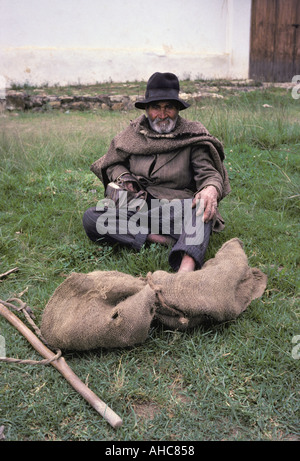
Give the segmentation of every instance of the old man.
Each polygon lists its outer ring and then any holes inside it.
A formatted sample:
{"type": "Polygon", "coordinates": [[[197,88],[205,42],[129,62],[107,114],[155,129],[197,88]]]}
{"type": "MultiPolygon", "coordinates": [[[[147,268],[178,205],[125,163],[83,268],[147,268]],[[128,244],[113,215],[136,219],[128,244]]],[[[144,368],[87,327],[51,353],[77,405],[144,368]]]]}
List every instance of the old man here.
{"type": "Polygon", "coordinates": [[[224,164],[224,151],[221,142],[209,133],[200,122],[186,120],[178,114],[190,106],[179,97],[180,90],[178,77],[172,73],[162,73],[156,72],[149,78],[144,99],[135,103],[135,107],[146,112],[130,123],[128,127],[113,139],[107,153],[94,163],[90,168],[104,184],[106,199],[86,211],[83,217],[83,226],[89,238],[96,242],[117,242],[138,250],[147,242],[153,242],[170,245],[169,262],[174,271],[194,271],[202,267],[212,231],[221,231],[224,227],[224,222],[218,210],[218,204],[230,191],[229,179],[224,164]]]}

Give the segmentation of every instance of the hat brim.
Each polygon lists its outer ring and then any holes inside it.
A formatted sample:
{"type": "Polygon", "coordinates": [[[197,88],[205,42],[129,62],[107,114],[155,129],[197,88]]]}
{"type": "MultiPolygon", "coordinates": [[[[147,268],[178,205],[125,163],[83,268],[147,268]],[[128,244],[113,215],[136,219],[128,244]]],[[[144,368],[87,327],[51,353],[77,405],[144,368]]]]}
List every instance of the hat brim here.
{"type": "Polygon", "coordinates": [[[164,97],[166,98],[160,97],[162,98],[157,97],[149,98],[135,102],[135,107],[139,109],[145,109],[148,104],[152,102],[159,101],[176,101],[179,105],[179,110],[183,110],[188,108],[189,106],[190,108],[190,104],[186,103],[186,102],[179,98],[170,98],[164,97]]]}

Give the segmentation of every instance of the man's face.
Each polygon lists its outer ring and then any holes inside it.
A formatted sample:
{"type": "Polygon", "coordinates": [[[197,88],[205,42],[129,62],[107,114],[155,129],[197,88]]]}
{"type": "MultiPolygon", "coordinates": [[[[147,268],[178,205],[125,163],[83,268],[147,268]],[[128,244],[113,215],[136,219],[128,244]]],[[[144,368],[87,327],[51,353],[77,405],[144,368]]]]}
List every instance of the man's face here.
{"type": "Polygon", "coordinates": [[[171,101],[156,101],[158,102],[153,102],[148,105],[146,111],[151,128],[155,131],[159,133],[168,133],[172,131],[175,127],[178,115],[179,110],[175,103],[171,101]]]}

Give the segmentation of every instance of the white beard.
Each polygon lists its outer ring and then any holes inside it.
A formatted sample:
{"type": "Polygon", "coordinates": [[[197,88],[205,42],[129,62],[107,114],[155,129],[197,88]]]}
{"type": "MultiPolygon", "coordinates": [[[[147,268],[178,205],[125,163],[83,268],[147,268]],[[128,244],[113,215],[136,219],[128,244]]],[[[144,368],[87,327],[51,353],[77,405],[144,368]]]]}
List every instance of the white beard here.
{"type": "Polygon", "coordinates": [[[163,120],[159,118],[157,118],[153,121],[152,121],[148,118],[151,129],[155,131],[160,134],[169,133],[174,129],[177,121],[177,117],[173,120],[169,117],[163,120]]]}

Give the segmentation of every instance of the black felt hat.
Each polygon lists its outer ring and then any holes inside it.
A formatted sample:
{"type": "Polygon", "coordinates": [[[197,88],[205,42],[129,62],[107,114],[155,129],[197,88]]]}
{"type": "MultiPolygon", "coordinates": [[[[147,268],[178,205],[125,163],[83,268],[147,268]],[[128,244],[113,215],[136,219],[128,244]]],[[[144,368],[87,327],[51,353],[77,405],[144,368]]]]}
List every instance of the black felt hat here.
{"type": "Polygon", "coordinates": [[[135,105],[138,109],[145,109],[147,104],[156,101],[170,100],[175,101],[179,104],[179,110],[183,110],[191,106],[178,97],[180,89],[178,77],[172,73],[162,73],[156,72],[149,78],[144,99],[136,102],[135,105]]]}

